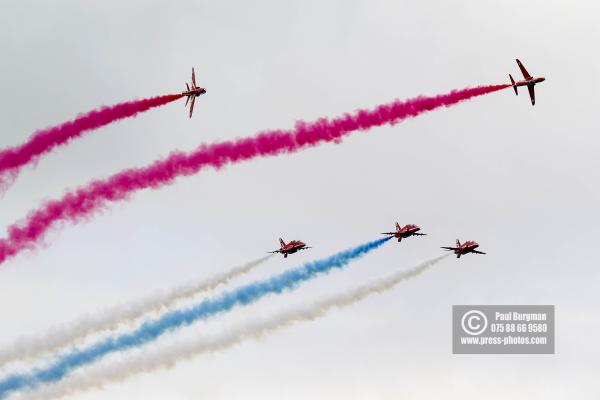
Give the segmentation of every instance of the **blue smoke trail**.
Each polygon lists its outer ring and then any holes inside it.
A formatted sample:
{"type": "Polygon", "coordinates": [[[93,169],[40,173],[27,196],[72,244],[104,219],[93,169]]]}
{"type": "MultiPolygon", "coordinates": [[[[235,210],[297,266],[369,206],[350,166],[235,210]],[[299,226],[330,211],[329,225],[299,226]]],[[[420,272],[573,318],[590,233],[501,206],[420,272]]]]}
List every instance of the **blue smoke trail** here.
{"type": "Polygon", "coordinates": [[[24,389],[32,389],[41,384],[57,382],[75,369],[94,362],[111,353],[125,350],[145,344],[157,338],[167,332],[222,312],[228,311],[237,306],[250,304],[269,294],[277,294],[295,287],[301,283],[336,268],[342,268],[352,261],[379,247],[392,237],[387,237],[340,252],[324,259],[306,263],[300,267],[286,271],[268,279],[245,285],[214,298],[208,298],[193,307],[168,312],[158,319],[145,322],[139,327],[131,332],[109,337],[83,348],[76,348],[58,358],[47,366],[34,369],[30,372],[12,374],[0,380],[0,398],[4,398],[11,392],[24,389]]]}

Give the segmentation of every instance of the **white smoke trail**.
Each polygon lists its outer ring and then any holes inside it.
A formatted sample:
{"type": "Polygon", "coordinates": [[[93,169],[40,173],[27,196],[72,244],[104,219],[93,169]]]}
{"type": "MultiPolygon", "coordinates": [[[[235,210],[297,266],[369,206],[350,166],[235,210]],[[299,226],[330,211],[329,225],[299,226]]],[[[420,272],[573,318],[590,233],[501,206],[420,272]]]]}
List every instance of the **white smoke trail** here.
{"type": "Polygon", "coordinates": [[[215,288],[220,285],[228,282],[236,277],[249,272],[273,256],[269,255],[232,269],[202,281],[183,285],[168,292],[164,292],[135,303],[108,309],[102,312],[87,316],[69,325],[55,328],[39,336],[20,339],[7,348],[0,350],[0,367],[12,361],[28,359],[69,345],[93,333],[116,328],[120,324],[135,320],[147,313],[159,311],[171,307],[178,301],[215,288]]]}
{"type": "Polygon", "coordinates": [[[73,394],[87,389],[102,388],[105,384],[122,381],[136,374],[172,367],[179,362],[203,354],[226,349],[248,339],[257,339],[273,331],[301,321],[311,321],[321,317],[334,308],[348,307],[371,295],[391,289],[403,281],[418,276],[448,256],[447,254],[426,261],[408,270],[399,270],[376,280],[350,290],[295,309],[284,311],[267,318],[260,319],[238,326],[219,336],[211,338],[196,336],[190,340],[177,342],[164,347],[156,346],[149,346],[130,352],[119,359],[97,364],[81,369],[77,373],[58,383],[42,387],[37,391],[21,393],[18,399],[27,400],[44,400],[73,394]]]}

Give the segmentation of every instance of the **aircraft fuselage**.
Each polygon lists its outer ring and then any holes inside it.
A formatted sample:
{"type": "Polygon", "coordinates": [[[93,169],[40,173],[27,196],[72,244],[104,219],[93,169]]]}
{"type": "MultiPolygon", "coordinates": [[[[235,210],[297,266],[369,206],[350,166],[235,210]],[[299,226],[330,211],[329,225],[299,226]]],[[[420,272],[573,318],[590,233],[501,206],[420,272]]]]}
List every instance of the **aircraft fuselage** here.
{"type": "Polygon", "coordinates": [[[406,238],[412,236],[420,230],[420,228],[414,228],[409,230],[398,232],[396,232],[395,237],[398,238],[406,238]]]}
{"type": "Polygon", "coordinates": [[[473,245],[466,247],[460,250],[464,253],[466,253],[471,252],[479,247],[479,245],[473,245]]]}
{"type": "Polygon", "coordinates": [[[195,90],[186,91],[182,92],[182,95],[185,96],[193,96],[197,97],[201,95],[202,94],[206,93],[206,90],[202,88],[199,88],[195,90]]]}
{"type": "Polygon", "coordinates": [[[300,250],[304,250],[306,247],[305,245],[302,245],[298,246],[290,247],[286,248],[282,248],[280,251],[280,253],[284,255],[284,259],[285,257],[286,259],[289,254],[293,254],[300,250]]]}
{"type": "Polygon", "coordinates": [[[518,86],[517,87],[521,86],[525,86],[534,85],[541,82],[545,81],[545,77],[539,77],[528,80],[523,80],[515,82],[514,86],[518,86]]]}
{"type": "Polygon", "coordinates": [[[466,254],[471,253],[479,247],[479,245],[469,245],[471,246],[464,247],[460,247],[455,250],[454,253],[459,259],[461,255],[465,255],[466,254]]]}

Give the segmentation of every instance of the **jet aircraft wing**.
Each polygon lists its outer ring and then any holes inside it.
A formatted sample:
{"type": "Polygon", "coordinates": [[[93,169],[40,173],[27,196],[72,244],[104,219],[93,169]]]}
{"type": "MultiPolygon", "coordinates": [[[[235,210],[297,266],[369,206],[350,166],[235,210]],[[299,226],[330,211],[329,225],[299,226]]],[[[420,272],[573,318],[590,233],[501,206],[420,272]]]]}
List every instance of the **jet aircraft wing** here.
{"type": "Polygon", "coordinates": [[[517,59],[516,61],[525,79],[528,80],[532,79],[532,77],[525,68],[521,62],[517,59]]]}
{"type": "Polygon", "coordinates": [[[195,96],[191,96],[190,110],[189,117],[190,118],[192,117],[193,109],[194,109],[195,99],[196,98],[195,96]]]}
{"type": "Polygon", "coordinates": [[[535,105],[535,92],[534,85],[528,85],[529,96],[530,96],[531,101],[532,105],[535,105]]]}

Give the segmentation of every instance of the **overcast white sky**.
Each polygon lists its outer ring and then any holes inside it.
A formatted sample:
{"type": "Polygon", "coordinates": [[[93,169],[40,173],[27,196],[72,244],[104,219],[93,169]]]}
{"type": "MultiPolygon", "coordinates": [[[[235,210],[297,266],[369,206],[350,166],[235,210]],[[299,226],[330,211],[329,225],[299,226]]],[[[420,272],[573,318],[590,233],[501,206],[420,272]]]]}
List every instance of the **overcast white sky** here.
{"type": "Polygon", "coordinates": [[[337,273],[211,322],[222,330],[230,324],[342,290],[397,267],[408,266],[435,255],[457,238],[478,240],[488,255],[445,260],[438,268],[393,290],[313,323],[302,324],[209,357],[199,357],[167,371],[149,374],[74,397],[78,399],[260,399],[341,398],[415,399],[598,398],[600,343],[598,244],[600,237],[600,150],[598,100],[600,85],[598,2],[592,1],[255,1],[105,1],[101,2],[4,0],[0,17],[0,107],[0,147],[22,143],[34,130],[56,124],[100,105],[182,90],[194,65],[198,82],[209,91],[197,101],[194,118],[190,121],[181,101],[94,132],[41,160],[35,169],[28,167],[1,201],[0,224],[4,228],[40,204],[94,178],[106,177],[127,167],[142,166],[176,149],[191,150],[201,143],[250,135],[262,129],[291,127],[296,120],[330,116],[400,98],[439,93],[471,85],[507,82],[509,73],[520,75],[513,59],[519,56],[531,73],[546,76],[547,81],[537,86],[537,105],[532,108],[524,90],[516,98],[510,89],[392,126],[353,135],[340,145],[326,145],[289,156],[258,160],[183,179],[164,189],[138,193],[87,222],[51,233],[44,248],[13,259],[0,267],[0,346],[115,304],[125,303],[190,280],[196,280],[257,257],[277,246],[277,237],[303,239],[315,248],[287,259],[277,258],[235,284],[253,280],[377,237],[397,222],[419,224],[429,236],[388,244],[378,252],[337,273]],[[451,308],[452,304],[555,304],[557,325],[556,355],[451,355],[451,308]]]}

